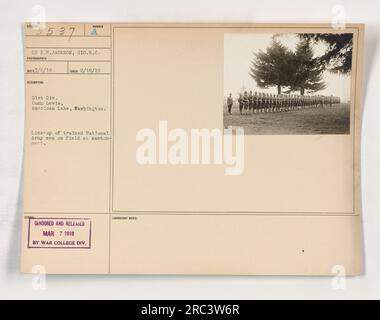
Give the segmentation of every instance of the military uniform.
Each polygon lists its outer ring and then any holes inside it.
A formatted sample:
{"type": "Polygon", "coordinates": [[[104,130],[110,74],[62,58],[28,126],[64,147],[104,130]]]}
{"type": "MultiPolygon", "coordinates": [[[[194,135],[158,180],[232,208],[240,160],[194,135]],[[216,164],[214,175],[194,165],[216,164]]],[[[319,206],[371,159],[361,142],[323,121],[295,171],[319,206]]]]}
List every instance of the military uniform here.
{"type": "Polygon", "coordinates": [[[272,94],[270,94],[269,99],[270,97],[269,102],[270,102],[269,104],[270,112],[273,112],[274,108],[274,98],[272,94]]]}
{"type": "MultiPolygon", "coordinates": [[[[335,104],[340,104],[340,98],[333,96],[312,95],[282,94],[277,95],[268,93],[254,92],[255,93],[245,91],[243,95],[241,93],[238,100],[240,113],[244,110],[252,110],[253,113],[265,112],[266,113],[270,112],[272,113],[285,111],[300,110],[308,108],[317,108],[329,105],[331,107],[335,104]]],[[[230,106],[230,101],[226,103],[230,106]]]]}
{"type": "Polygon", "coordinates": [[[258,96],[256,91],[253,97],[253,112],[255,112],[255,114],[258,110],[258,96]]]}
{"type": "Polygon", "coordinates": [[[233,104],[233,99],[231,93],[230,95],[227,99],[227,101],[228,113],[231,114],[231,112],[233,104]]]}
{"type": "Polygon", "coordinates": [[[240,95],[238,99],[239,108],[240,114],[242,114],[242,110],[243,110],[244,103],[242,95],[240,95]]]}
{"type": "Polygon", "coordinates": [[[249,110],[252,110],[253,108],[253,95],[251,90],[248,97],[249,103],[249,110]]]}
{"type": "Polygon", "coordinates": [[[244,109],[247,110],[248,110],[249,106],[249,101],[247,91],[246,93],[245,91],[243,100],[244,104],[244,109]]]}
{"type": "Polygon", "coordinates": [[[258,111],[258,112],[262,112],[262,95],[263,94],[259,93],[257,102],[258,106],[257,105],[258,111]]]}

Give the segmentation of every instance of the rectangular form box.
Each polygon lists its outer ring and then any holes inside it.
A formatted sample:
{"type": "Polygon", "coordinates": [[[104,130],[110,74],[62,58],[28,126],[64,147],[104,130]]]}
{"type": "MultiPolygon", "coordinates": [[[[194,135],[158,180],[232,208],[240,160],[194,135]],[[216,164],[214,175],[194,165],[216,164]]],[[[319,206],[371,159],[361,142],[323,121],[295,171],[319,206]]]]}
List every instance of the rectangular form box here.
{"type": "Polygon", "coordinates": [[[41,218],[29,217],[28,234],[28,248],[51,249],[91,249],[91,220],[83,218],[61,218],[55,217],[41,218]]]}
{"type": "Polygon", "coordinates": [[[111,37],[90,36],[86,37],[80,36],[67,37],[63,37],[57,36],[58,37],[40,36],[28,36],[25,40],[25,44],[26,48],[60,48],[64,47],[77,48],[111,48],[111,37]]]}
{"type": "Polygon", "coordinates": [[[75,48],[66,47],[62,48],[25,48],[25,60],[30,61],[100,61],[109,61],[111,57],[111,49],[107,48],[75,48]]]}
{"type": "Polygon", "coordinates": [[[25,64],[25,73],[32,74],[44,74],[48,73],[51,74],[55,74],[59,73],[63,74],[68,72],[68,63],[65,61],[48,61],[50,62],[44,61],[26,61],[25,64]]]}
{"type": "Polygon", "coordinates": [[[85,61],[87,62],[69,62],[68,72],[72,74],[110,74],[111,72],[111,62],[101,62],[97,61],[91,62],[85,61]]]}
{"type": "Polygon", "coordinates": [[[36,24],[30,23],[25,23],[24,30],[25,36],[37,36],[56,37],[58,36],[61,37],[85,36],[85,25],[81,23],[34,23],[36,24]]]}
{"type": "Polygon", "coordinates": [[[85,34],[86,36],[97,37],[111,37],[111,24],[95,23],[86,23],[85,26],[85,34]]]}

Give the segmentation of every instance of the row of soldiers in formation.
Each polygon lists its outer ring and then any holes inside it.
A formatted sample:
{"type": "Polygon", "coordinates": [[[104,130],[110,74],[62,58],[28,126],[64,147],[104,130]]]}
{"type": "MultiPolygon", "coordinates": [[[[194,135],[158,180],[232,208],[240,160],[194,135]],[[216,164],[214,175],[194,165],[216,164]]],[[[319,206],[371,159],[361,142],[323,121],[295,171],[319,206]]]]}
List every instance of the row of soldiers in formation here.
{"type": "MultiPolygon", "coordinates": [[[[291,95],[280,95],[260,93],[255,92],[255,93],[245,91],[244,94],[240,94],[237,101],[241,115],[245,111],[250,111],[254,113],[265,112],[279,112],[299,109],[310,108],[323,107],[328,104],[331,108],[335,104],[340,104],[340,97],[331,96],[325,96],[319,95],[313,96],[291,95]]],[[[231,114],[234,101],[231,93],[227,99],[227,105],[229,114],[231,114]]]]}

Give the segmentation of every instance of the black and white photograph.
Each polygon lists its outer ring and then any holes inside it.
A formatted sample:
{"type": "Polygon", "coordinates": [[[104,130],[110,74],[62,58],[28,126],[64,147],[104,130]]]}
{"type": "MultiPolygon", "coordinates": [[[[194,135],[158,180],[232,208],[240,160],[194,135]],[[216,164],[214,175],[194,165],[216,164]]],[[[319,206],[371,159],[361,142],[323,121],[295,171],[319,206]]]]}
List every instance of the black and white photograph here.
{"type": "Polygon", "coordinates": [[[307,135],[338,134],[343,135],[350,134],[351,84],[351,79],[353,47],[353,33],[318,33],[254,34],[224,34],[224,95],[223,114],[224,128],[243,128],[246,135],[307,135]]]}

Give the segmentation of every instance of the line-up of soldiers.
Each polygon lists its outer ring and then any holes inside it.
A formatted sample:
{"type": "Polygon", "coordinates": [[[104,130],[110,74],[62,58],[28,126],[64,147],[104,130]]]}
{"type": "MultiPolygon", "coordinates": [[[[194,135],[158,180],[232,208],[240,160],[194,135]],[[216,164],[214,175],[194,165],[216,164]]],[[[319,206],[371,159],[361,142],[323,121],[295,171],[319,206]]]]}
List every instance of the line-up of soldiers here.
{"type": "MultiPolygon", "coordinates": [[[[340,104],[340,98],[333,96],[324,96],[320,95],[312,96],[290,95],[280,95],[260,93],[255,92],[254,95],[251,90],[249,93],[247,91],[239,95],[237,101],[239,108],[240,114],[250,111],[254,113],[265,112],[276,112],[289,111],[298,109],[324,107],[328,105],[331,107],[335,104],[340,104]]],[[[231,113],[234,102],[234,100],[231,93],[227,99],[227,104],[229,115],[231,113]]]]}

